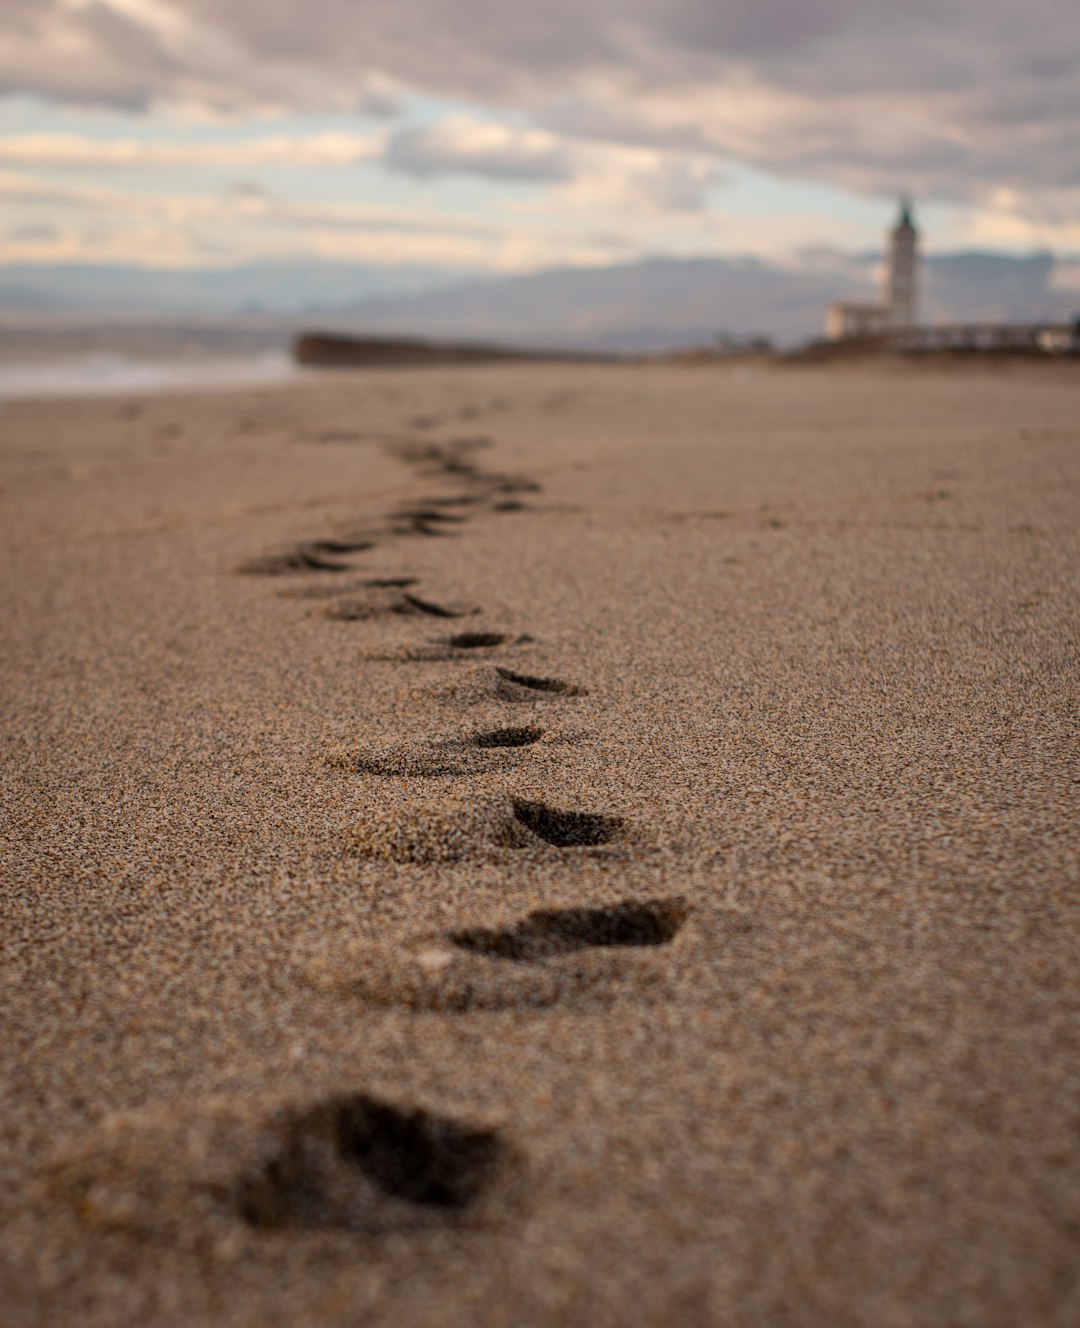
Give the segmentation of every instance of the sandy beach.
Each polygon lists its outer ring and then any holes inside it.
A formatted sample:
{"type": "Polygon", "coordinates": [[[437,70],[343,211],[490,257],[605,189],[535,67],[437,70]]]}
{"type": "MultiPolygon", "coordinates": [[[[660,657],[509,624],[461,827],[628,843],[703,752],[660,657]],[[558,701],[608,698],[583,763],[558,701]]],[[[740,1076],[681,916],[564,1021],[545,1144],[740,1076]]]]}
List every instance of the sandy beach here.
{"type": "Polygon", "coordinates": [[[1070,365],[781,367],[661,365],[334,372],[288,388],[110,400],[7,403],[1,411],[3,816],[0,892],[0,1315],[6,1328],[216,1328],[235,1325],[559,1328],[1054,1326],[1080,1323],[1080,764],[1077,711],[1080,575],[1080,377],[1070,365]]]}

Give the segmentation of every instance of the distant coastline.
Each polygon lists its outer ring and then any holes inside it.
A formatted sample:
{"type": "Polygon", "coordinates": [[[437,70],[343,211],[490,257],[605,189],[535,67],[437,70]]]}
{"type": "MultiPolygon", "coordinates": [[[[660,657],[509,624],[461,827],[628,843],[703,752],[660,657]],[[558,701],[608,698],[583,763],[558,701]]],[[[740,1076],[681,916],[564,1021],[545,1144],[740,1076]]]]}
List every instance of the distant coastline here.
{"type": "Polygon", "coordinates": [[[563,350],[521,349],[481,343],[425,340],[420,338],[396,338],[316,332],[303,332],[293,342],[293,355],[298,365],[318,367],[373,367],[488,364],[507,362],[615,363],[624,358],[613,354],[578,352],[563,350]]]}

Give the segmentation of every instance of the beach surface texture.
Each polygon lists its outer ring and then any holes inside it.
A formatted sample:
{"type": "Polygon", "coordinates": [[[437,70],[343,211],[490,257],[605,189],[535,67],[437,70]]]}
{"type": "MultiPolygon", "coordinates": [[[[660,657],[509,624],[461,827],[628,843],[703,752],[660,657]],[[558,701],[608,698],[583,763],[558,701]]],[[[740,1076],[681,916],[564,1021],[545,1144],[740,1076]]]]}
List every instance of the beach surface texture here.
{"type": "Polygon", "coordinates": [[[233,1325],[562,1328],[1041,1326],[1080,1324],[1080,1064],[1078,663],[1080,568],[1080,377],[1067,366],[957,367],[512,366],[333,374],[286,389],[185,397],[8,404],[0,414],[3,633],[0,999],[0,1319],[7,1328],[220,1328],[233,1325]]]}

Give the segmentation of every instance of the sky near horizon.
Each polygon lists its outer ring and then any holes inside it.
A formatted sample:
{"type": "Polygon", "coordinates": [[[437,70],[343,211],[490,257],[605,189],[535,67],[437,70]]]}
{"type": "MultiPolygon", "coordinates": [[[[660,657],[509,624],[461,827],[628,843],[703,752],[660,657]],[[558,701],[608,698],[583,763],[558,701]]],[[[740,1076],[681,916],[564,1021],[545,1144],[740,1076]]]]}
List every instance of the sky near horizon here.
{"type": "Polygon", "coordinates": [[[876,249],[901,193],[912,195],[930,249],[1080,252],[1080,7],[1075,0],[703,0],[554,0],[528,8],[503,0],[0,0],[0,262],[119,262],[171,268],[229,266],[269,260],[323,259],[445,272],[522,272],[555,265],[620,263],[655,254],[755,256],[801,265],[822,249],[856,252],[876,249]]]}

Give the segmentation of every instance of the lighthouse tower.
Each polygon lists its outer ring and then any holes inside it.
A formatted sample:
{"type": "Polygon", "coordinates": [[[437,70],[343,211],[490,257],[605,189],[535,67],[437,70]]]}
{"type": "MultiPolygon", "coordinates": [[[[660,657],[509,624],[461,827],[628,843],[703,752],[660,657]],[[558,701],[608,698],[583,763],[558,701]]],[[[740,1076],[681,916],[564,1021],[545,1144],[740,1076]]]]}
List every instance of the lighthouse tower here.
{"type": "Polygon", "coordinates": [[[912,221],[910,204],[902,199],[899,221],[889,236],[889,259],[887,279],[886,302],[889,325],[893,328],[913,327],[917,321],[918,233],[912,221]]]}

